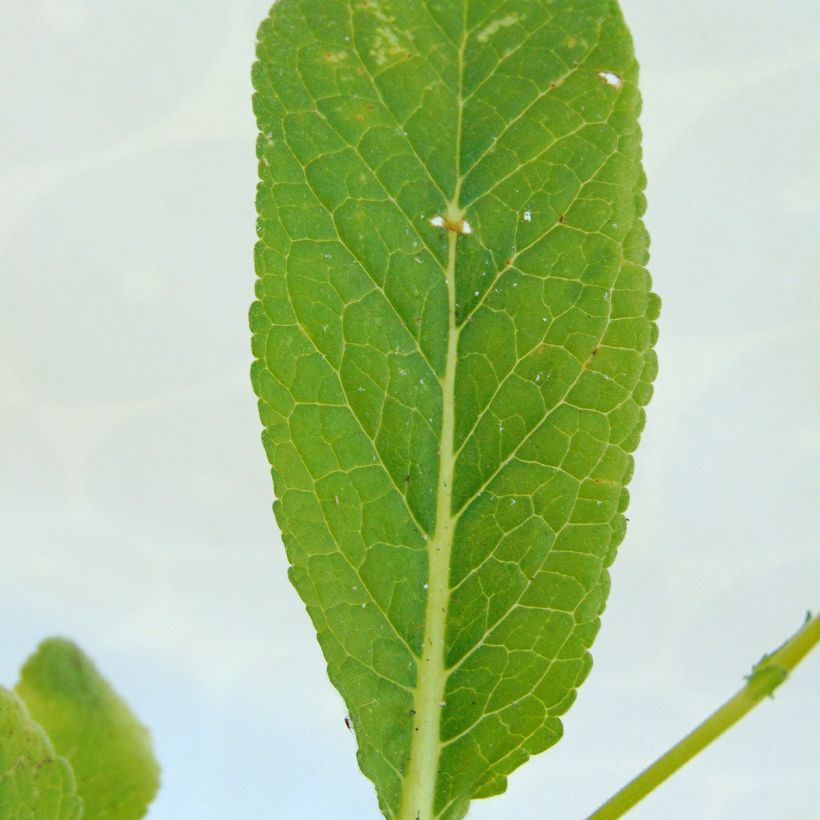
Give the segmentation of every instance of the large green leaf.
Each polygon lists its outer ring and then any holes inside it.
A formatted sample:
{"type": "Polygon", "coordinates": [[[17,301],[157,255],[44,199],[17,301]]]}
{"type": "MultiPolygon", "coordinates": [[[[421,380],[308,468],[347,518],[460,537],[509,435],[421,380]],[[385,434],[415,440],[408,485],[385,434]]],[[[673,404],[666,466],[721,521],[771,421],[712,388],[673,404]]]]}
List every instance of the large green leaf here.
{"type": "Polygon", "coordinates": [[[62,639],[50,639],[41,643],[36,652],[24,665],[16,690],[27,706],[32,716],[47,732],[56,750],[70,761],[84,805],[83,817],[87,820],[132,820],[143,817],[158,788],[159,769],[153,754],[148,734],[127,705],[100,675],[88,657],[72,642],[62,639]]]}
{"type": "Polygon", "coordinates": [[[624,534],[627,484],[657,363],[652,352],[658,303],[649,290],[638,111],[637,67],[628,33],[615,0],[279,0],[261,28],[254,76],[259,158],[257,300],[250,313],[256,360],[253,373],[292,579],[315,624],[332,680],[346,701],[357,733],[361,769],[374,781],[386,817],[463,817],[470,799],[502,792],[508,773],[561,736],[559,716],[568,709],[591,664],[589,653],[608,591],[607,569],[624,534]]]}
{"type": "Polygon", "coordinates": [[[68,762],[57,754],[42,728],[32,720],[23,702],[12,692],[0,686],[0,817],[4,820],[79,820],[83,815],[82,801],[77,795],[74,777],[68,762]]]}

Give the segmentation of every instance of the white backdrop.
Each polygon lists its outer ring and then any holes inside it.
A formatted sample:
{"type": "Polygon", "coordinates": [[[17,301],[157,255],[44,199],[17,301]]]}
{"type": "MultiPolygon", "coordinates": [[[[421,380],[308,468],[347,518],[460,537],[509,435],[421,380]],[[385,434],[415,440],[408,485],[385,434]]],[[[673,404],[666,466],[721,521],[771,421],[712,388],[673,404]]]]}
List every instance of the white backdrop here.
{"type": "MultiPolygon", "coordinates": [[[[0,680],[11,685],[19,665],[42,637],[59,632],[78,639],[152,729],[165,780],[151,820],[363,820],[378,817],[370,784],[358,773],[343,704],[331,687],[303,608],[285,578],[286,562],[270,511],[271,489],[247,373],[250,359],[246,314],[253,286],[255,135],[249,100],[255,26],[267,11],[267,0],[3,0],[0,10],[0,680]]],[[[632,487],[631,528],[614,569],[612,597],[594,653],[596,666],[567,719],[564,741],[514,774],[507,795],[477,805],[471,816],[501,820],[578,820],[736,689],[754,661],[797,628],[807,608],[820,606],[820,556],[817,545],[817,357],[820,167],[818,163],[820,36],[816,4],[810,0],[623,0],[643,66],[645,147],[655,283],[664,300],[659,348],[661,372],[632,487]]],[[[636,819],[820,819],[820,651],[776,695],[633,814],[636,819]]]]}

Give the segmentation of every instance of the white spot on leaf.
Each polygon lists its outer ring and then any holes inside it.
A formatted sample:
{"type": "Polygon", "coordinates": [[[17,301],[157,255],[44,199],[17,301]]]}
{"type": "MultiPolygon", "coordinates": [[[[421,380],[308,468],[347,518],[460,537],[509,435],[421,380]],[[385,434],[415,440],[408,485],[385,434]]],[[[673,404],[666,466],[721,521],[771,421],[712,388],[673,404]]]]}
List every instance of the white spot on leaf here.
{"type": "Polygon", "coordinates": [[[609,85],[614,88],[620,89],[623,83],[622,78],[616,73],[608,71],[602,71],[597,74],[601,78],[609,85]]]}
{"type": "Polygon", "coordinates": [[[378,28],[373,43],[370,53],[373,58],[375,63],[380,66],[386,65],[391,59],[406,52],[406,50],[401,44],[397,34],[394,30],[387,25],[378,28]]]}
{"type": "Polygon", "coordinates": [[[482,43],[486,43],[490,37],[497,33],[500,29],[512,26],[519,22],[522,18],[518,14],[514,13],[498,19],[491,22],[480,31],[477,36],[477,40],[482,43]]]}

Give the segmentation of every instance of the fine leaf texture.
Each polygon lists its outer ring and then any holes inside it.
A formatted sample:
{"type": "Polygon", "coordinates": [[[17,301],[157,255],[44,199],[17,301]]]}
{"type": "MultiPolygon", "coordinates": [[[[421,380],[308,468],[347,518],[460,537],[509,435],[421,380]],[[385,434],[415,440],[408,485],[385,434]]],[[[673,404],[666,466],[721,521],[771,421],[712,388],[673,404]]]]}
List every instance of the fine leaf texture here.
{"type": "Polygon", "coordinates": [[[158,788],[159,769],[153,754],[147,730],[140,724],[127,705],[100,675],[89,658],[72,642],[62,639],[50,639],[43,642],[24,666],[16,690],[27,706],[32,716],[47,732],[56,750],[70,761],[77,783],[77,790],[83,801],[85,820],[133,820],[143,817],[158,788]]]}
{"type": "Polygon", "coordinates": [[[13,692],[0,687],[0,817],[4,820],[79,820],[83,815],[81,799],[77,796],[75,780],[69,763],[57,754],[43,729],[32,720],[24,704],[13,692]]]}
{"type": "Polygon", "coordinates": [[[259,156],[257,298],[252,308],[253,375],[277,500],[274,507],[291,566],[290,575],[316,627],[331,679],[346,701],[358,739],[360,768],[374,781],[384,816],[406,820],[464,817],[471,799],[501,793],[511,770],[560,739],[561,720],[591,666],[589,653],[610,584],[607,570],[624,535],[628,479],[657,365],[652,348],[659,303],[650,290],[640,149],[637,68],[628,31],[615,0],[279,0],[260,29],[254,77],[259,156]]]}

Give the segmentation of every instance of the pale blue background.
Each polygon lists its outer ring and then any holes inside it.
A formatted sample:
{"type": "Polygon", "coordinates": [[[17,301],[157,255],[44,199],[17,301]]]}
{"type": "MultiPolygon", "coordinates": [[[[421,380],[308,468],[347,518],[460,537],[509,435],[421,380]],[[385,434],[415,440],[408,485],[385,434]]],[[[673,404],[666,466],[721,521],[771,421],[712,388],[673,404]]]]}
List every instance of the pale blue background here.
{"type": "MultiPolygon", "coordinates": [[[[343,705],[329,684],[303,608],[285,579],[286,562],[270,515],[271,491],[247,375],[250,355],[245,317],[252,290],[254,137],[248,86],[255,31],[268,0],[4,0],[0,5],[0,680],[10,685],[22,660],[42,636],[61,632],[79,640],[152,728],[165,780],[151,820],[366,820],[377,816],[371,786],[358,774],[343,705]]],[[[577,820],[735,690],[754,661],[798,626],[806,608],[820,606],[817,504],[820,168],[818,164],[820,36],[817,6],[807,0],[624,0],[642,63],[654,278],[663,298],[660,377],[632,488],[631,529],[614,570],[613,595],[595,651],[596,666],[566,722],[566,739],[514,775],[507,796],[477,805],[473,817],[503,820],[577,820]]],[[[633,814],[635,818],[820,819],[820,652],[779,694],[633,814]]]]}

